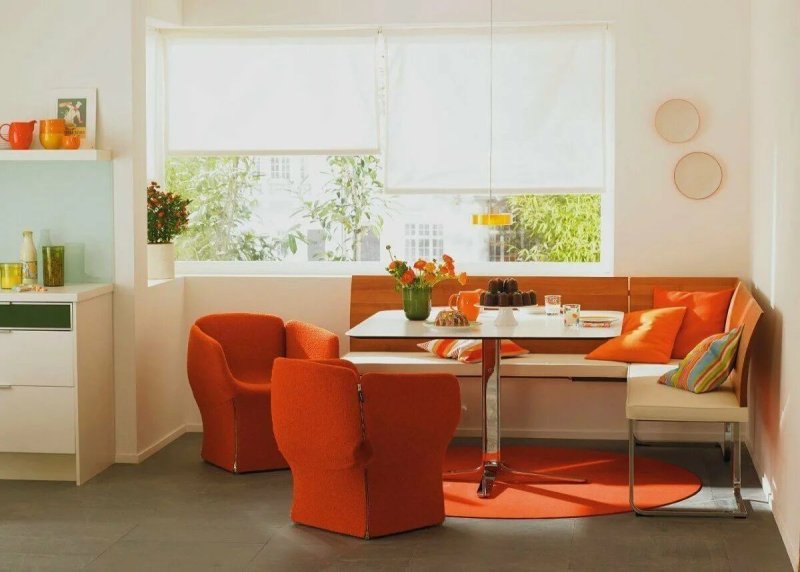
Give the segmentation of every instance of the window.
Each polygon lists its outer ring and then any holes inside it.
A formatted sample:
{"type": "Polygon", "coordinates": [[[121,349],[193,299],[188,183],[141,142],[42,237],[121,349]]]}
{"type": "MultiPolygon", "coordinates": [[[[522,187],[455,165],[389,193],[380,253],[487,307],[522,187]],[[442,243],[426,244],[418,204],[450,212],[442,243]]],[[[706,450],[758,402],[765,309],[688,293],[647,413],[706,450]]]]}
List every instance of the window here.
{"type": "Polygon", "coordinates": [[[490,50],[488,29],[367,32],[304,32],[210,38],[167,34],[165,41],[165,187],[191,199],[189,229],[176,240],[179,261],[258,261],[281,264],[271,270],[301,272],[299,265],[336,262],[372,263],[361,271],[379,271],[386,262],[385,246],[404,259],[440,258],[445,251],[461,263],[580,263],[579,273],[610,269],[608,163],[606,36],[605,26],[539,27],[511,27],[495,31],[490,50]],[[504,229],[472,226],[470,216],[490,209],[512,212],[515,224],[504,229]],[[192,80],[202,67],[210,88],[198,95],[192,80]],[[489,188],[495,200],[489,205],[489,188]]]}
{"type": "Polygon", "coordinates": [[[439,224],[423,223],[425,224],[405,223],[403,256],[414,260],[419,258],[430,259],[435,258],[440,260],[444,252],[443,225],[439,224]]]}
{"type": "Polygon", "coordinates": [[[270,160],[270,178],[277,181],[290,181],[290,161],[288,157],[272,157],[270,160]]]}

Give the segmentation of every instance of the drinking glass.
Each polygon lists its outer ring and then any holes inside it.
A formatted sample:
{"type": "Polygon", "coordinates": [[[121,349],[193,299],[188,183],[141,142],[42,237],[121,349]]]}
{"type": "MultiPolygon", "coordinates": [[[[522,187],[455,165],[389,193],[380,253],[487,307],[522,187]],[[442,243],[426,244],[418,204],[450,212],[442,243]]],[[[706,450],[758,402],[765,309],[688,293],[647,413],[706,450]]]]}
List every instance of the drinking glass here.
{"type": "Polygon", "coordinates": [[[42,246],[42,253],[43,285],[49,287],[57,287],[64,286],[64,246],[42,246]]]}
{"type": "Polygon", "coordinates": [[[558,315],[561,313],[561,295],[547,295],[544,297],[545,301],[545,314],[549,316],[558,315]]]}
{"type": "Polygon", "coordinates": [[[564,318],[564,322],[565,326],[570,327],[577,327],[579,323],[580,311],[580,304],[564,304],[563,307],[564,318]]]}
{"type": "Polygon", "coordinates": [[[0,288],[5,289],[11,289],[23,282],[23,267],[22,263],[0,263],[0,288]]]}

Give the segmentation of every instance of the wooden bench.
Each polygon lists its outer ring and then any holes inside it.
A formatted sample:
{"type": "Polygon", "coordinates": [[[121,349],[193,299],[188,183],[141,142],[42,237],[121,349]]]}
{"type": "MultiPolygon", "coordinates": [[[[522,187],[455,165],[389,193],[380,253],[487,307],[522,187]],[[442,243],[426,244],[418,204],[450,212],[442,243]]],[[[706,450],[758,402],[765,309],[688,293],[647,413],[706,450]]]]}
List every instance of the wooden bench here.
{"type": "MultiPolygon", "coordinates": [[[[563,303],[576,303],[586,310],[615,310],[624,312],[652,308],[653,288],[692,291],[710,291],[734,288],[739,282],[737,278],[650,277],[554,277],[516,276],[521,290],[535,289],[541,304],[544,294],[561,293],[563,303]]],[[[532,353],[504,361],[504,376],[532,378],[564,378],[576,381],[627,381],[629,363],[608,361],[586,360],[583,356],[604,342],[593,340],[517,340],[532,353]]],[[[462,377],[480,377],[480,366],[437,357],[421,350],[417,346],[423,339],[354,339],[350,340],[350,352],[343,357],[353,362],[363,372],[447,372],[462,377]]],[[[392,277],[354,275],[351,284],[350,327],[354,326],[378,311],[402,308],[401,299],[392,277]]],[[[490,276],[471,276],[466,285],[461,286],[454,281],[443,282],[433,289],[433,306],[446,306],[450,295],[459,291],[486,287],[490,276]]]]}

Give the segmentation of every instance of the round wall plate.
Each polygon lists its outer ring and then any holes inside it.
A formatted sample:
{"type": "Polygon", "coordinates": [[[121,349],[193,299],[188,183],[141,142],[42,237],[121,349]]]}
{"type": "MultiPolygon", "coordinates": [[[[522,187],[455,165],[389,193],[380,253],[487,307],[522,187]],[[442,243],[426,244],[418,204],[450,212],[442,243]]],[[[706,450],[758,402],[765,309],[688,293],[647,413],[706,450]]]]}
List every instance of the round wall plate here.
{"type": "Polygon", "coordinates": [[[660,136],[671,143],[682,143],[691,140],[699,130],[700,124],[700,116],[698,110],[691,102],[681,99],[670,99],[662,104],[658,109],[655,116],[655,127],[660,136]]]}
{"type": "Polygon", "coordinates": [[[720,188],[723,177],[722,168],[716,158],[706,152],[692,152],[682,157],[675,166],[674,175],[674,181],[677,189],[685,196],[691,199],[700,200],[710,197],[720,188]]]}

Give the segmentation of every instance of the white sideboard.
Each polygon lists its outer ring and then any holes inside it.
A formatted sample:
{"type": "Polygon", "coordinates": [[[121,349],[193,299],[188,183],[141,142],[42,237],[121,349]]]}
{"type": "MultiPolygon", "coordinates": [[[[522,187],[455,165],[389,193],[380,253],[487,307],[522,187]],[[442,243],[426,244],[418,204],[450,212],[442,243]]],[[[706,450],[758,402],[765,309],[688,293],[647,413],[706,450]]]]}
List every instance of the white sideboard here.
{"type": "Polygon", "coordinates": [[[52,288],[40,293],[17,293],[0,290],[0,479],[65,480],[84,483],[113,463],[115,449],[112,309],[112,285],[86,284],[52,288]]]}

